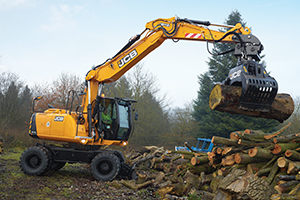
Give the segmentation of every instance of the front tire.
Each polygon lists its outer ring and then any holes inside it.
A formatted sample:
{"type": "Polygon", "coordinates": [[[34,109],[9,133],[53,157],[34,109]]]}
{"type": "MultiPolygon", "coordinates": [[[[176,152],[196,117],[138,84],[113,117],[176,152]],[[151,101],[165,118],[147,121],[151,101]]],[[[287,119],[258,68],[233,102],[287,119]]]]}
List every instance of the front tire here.
{"type": "Polygon", "coordinates": [[[100,154],[99,154],[92,160],[91,165],[91,172],[94,178],[99,181],[110,181],[114,179],[118,174],[120,170],[120,162],[119,158],[115,155],[110,153],[102,153],[100,154]]]}
{"type": "Polygon", "coordinates": [[[23,152],[20,158],[20,162],[21,170],[27,175],[41,175],[49,170],[49,166],[51,163],[51,159],[48,152],[44,147],[38,146],[32,146],[34,147],[30,147],[23,152]]]}

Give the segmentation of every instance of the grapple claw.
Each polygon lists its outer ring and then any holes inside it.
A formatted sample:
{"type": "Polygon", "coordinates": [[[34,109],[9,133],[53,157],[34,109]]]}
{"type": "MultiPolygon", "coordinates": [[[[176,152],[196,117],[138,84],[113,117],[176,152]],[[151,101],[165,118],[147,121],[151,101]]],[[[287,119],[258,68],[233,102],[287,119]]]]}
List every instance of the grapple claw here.
{"type": "Polygon", "coordinates": [[[273,77],[269,76],[265,70],[261,65],[254,61],[246,61],[229,71],[229,75],[223,83],[224,84],[229,85],[242,86],[242,93],[239,102],[239,109],[248,110],[252,110],[265,112],[269,111],[272,103],[276,96],[278,90],[278,86],[277,82],[273,77]]]}

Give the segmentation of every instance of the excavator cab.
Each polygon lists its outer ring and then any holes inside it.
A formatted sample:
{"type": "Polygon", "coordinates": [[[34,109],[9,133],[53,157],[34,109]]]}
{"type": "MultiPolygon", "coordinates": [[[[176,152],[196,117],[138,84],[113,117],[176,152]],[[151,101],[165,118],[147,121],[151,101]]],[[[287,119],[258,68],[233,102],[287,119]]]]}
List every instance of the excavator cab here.
{"type": "Polygon", "coordinates": [[[131,99],[117,98],[102,97],[98,97],[95,102],[93,114],[93,118],[97,120],[96,127],[100,137],[99,138],[107,140],[114,140],[127,141],[130,135],[132,128],[131,105],[136,101],[131,99]]]}

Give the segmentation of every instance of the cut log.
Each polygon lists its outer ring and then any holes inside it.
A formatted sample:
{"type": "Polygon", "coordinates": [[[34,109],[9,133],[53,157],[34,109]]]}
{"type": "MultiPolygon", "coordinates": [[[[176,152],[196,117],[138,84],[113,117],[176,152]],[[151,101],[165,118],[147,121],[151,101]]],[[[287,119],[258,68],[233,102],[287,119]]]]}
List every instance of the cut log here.
{"type": "Polygon", "coordinates": [[[223,166],[231,166],[235,164],[235,154],[234,154],[227,156],[222,159],[221,164],[223,166]]]}
{"type": "Polygon", "coordinates": [[[188,167],[189,171],[195,174],[200,174],[201,172],[205,172],[206,174],[214,172],[216,169],[212,167],[212,166],[207,163],[202,165],[196,166],[194,166],[188,163],[188,164],[185,165],[188,167]]]}
{"type": "Polygon", "coordinates": [[[200,157],[193,157],[191,160],[191,164],[193,165],[197,165],[204,164],[209,162],[208,156],[202,156],[200,157]]]}
{"type": "Polygon", "coordinates": [[[267,183],[271,184],[275,177],[279,169],[277,161],[276,161],[274,165],[273,165],[271,170],[269,174],[267,179],[266,180],[267,183]]]}
{"type": "Polygon", "coordinates": [[[226,167],[224,167],[222,168],[217,170],[217,175],[219,176],[223,176],[224,177],[230,173],[230,168],[226,167]]]}
{"type": "Polygon", "coordinates": [[[269,112],[252,111],[239,109],[239,101],[242,91],[242,87],[217,84],[213,89],[210,94],[209,103],[210,108],[217,111],[226,112],[234,114],[238,114],[256,117],[266,118],[278,120],[280,122],[282,122],[290,117],[294,110],[294,102],[292,98],[289,94],[277,94],[272,104],[269,112]]]}
{"type": "Polygon", "coordinates": [[[265,135],[264,131],[260,130],[255,130],[248,129],[244,130],[244,133],[247,134],[252,134],[261,135],[265,135]]]}
{"type": "Polygon", "coordinates": [[[137,184],[133,181],[135,180],[121,180],[121,183],[125,186],[134,190],[138,190],[149,186],[153,184],[155,182],[151,180],[143,183],[141,184],[137,184]]]}
{"type": "Polygon", "coordinates": [[[295,197],[288,194],[282,193],[284,194],[274,194],[271,196],[271,200],[298,200],[298,197],[295,197]]]}
{"type": "Polygon", "coordinates": [[[264,160],[265,159],[259,158],[253,158],[248,155],[249,154],[240,153],[236,153],[235,156],[235,162],[238,164],[247,164],[252,163],[263,162],[264,160]]]}
{"type": "Polygon", "coordinates": [[[286,193],[290,192],[298,183],[299,185],[299,181],[293,180],[291,181],[289,181],[285,183],[278,185],[277,185],[273,188],[277,191],[278,191],[279,194],[286,193]]]}
{"type": "Polygon", "coordinates": [[[148,177],[146,174],[143,174],[139,173],[138,176],[137,182],[135,183],[140,184],[141,184],[147,181],[148,177]]]}
{"type": "Polygon", "coordinates": [[[285,151],[285,156],[291,159],[300,161],[300,153],[296,152],[298,151],[288,149],[288,150],[285,151]]]}
{"type": "Polygon", "coordinates": [[[242,146],[246,146],[251,147],[259,145],[259,146],[264,147],[269,146],[270,144],[270,142],[266,142],[262,143],[251,141],[243,139],[239,139],[238,142],[239,145],[242,146]]]}
{"type": "Polygon", "coordinates": [[[248,153],[250,157],[260,158],[264,158],[269,160],[273,158],[274,156],[270,150],[267,150],[260,147],[256,147],[254,148],[249,150],[249,153],[248,153]]]}
{"type": "Polygon", "coordinates": [[[284,153],[286,150],[290,149],[294,149],[300,146],[300,143],[277,143],[276,145],[275,143],[274,149],[272,151],[273,154],[279,154],[284,153]]]}
{"type": "Polygon", "coordinates": [[[299,142],[300,140],[299,134],[291,134],[282,136],[274,138],[273,137],[273,142],[276,143],[287,143],[291,141],[295,142],[299,142]]]}
{"type": "Polygon", "coordinates": [[[297,174],[300,169],[300,162],[292,162],[290,161],[288,165],[288,168],[287,173],[290,174],[297,174]]]}
{"type": "Polygon", "coordinates": [[[191,160],[194,156],[195,155],[190,155],[182,154],[181,158],[184,159],[191,160]]]}
{"type": "Polygon", "coordinates": [[[285,157],[282,157],[278,158],[277,162],[279,167],[282,168],[288,168],[288,165],[290,161],[286,158],[285,157]]]}
{"type": "Polygon", "coordinates": [[[270,172],[272,169],[272,167],[266,167],[268,168],[264,168],[258,171],[255,175],[259,177],[260,177],[269,173],[270,173],[270,172]]]}
{"type": "Polygon", "coordinates": [[[240,140],[238,139],[240,139],[240,135],[242,135],[242,133],[238,131],[234,131],[236,132],[231,132],[230,135],[230,139],[240,140]]]}
{"type": "Polygon", "coordinates": [[[226,155],[227,154],[232,151],[233,148],[231,147],[226,147],[222,152],[222,156],[226,155]]]}
{"type": "Polygon", "coordinates": [[[249,163],[247,166],[247,172],[248,170],[253,172],[251,173],[255,173],[254,174],[260,170],[266,163],[267,162],[261,162],[259,163],[249,163]]]}
{"type": "Polygon", "coordinates": [[[222,154],[223,150],[227,147],[217,147],[216,150],[217,155],[218,154],[222,154]]]}
{"type": "Polygon", "coordinates": [[[238,143],[238,141],[234,139],[230,139],[217,136],[213,136],[211,142],[214,144],[220,144],[228,146],[238,146],[237,141],[238,143]]]}
{"type": "Polygon", "coordinates": [[[192,173],[188,170],[184,176],[183,177],[184,180],[186,184],[185,184],[183,192],[186,196],[187,195],[192,187],[195,187],[199,185],[199,176],[196,175],[192,173]]]}
{"type": "Polygon", "coordinates": [[[274,157],[270,160],[269,160],[267,164],[262,167],[261,169],[268,168],[266,167],[272,166],[272,164],[276,161],[277,157],[278,156],[274,157]]]}
{"type": "Polygon", "coordinates": [[[281,180],[287,181],[296,180],[296,175],[277,175],[277,177],[280,181],[281,180]]]}
{"type": "Polygon", "coordinates": [[[299,194],[300,190],[300,182],[297,186],[292,189],[289,193],[289,195],[294,195],[299,194]]]}
{"type": "Polygon", "coordinates": [[[265,139],[267,140],[272,138],[278,135],[288,128],[291,124],[291,122],[289,123],[285,126],[279,130],[277,131],[264,136],[265,139]]]}

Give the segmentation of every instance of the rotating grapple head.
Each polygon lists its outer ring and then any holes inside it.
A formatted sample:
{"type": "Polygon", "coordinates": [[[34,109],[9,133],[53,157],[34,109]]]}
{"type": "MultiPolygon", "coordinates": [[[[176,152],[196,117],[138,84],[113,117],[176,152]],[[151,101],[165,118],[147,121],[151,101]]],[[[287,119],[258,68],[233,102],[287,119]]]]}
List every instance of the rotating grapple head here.
{"type": "Polygon", "coordinates": [[[239,109],[248,110],[253,110],[265,112],[268,112],[274,100],[278,90],[278,85],[276,81],[273,77],[269,76],[264,68],[261,64],[259,64],[255,61],[243,61],[238,64],[238,66],[230,70],[229,74],[223,84],[228,85],[238,86],[242,86],[242,93],[239,102],[239,109]]]}

